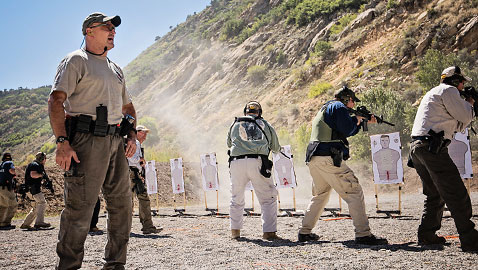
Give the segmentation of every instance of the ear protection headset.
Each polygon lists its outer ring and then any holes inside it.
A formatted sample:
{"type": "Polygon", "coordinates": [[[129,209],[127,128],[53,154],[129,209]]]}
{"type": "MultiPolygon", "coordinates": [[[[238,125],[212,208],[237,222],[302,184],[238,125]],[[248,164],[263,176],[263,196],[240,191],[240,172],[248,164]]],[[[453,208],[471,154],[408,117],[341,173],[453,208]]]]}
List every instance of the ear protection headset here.
{"type": "Polygon", "coordinates": [[[245,116],[248,113],[258,113],[258,116],[261,117],[262,113],[262,108],[259,102],[255,101],[249,101],[245,106],[243,112],[245,116]]]}

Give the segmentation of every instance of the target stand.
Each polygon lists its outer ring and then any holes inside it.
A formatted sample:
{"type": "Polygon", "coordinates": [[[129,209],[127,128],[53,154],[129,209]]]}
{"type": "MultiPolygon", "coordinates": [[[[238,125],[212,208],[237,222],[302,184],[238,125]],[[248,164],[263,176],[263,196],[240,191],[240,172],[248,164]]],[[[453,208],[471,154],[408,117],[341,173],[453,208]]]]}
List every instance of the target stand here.
{"type": "Polygon", "coordinates": [[[338,196],[339,202],[339,207],[337,208],[324,208],[324,211],[330,212],[331,214],[326,216],[339,217],[348,217],[351,215],[347,214],[343,214],[342,211],[342,199],[340,195],[338,196]]]}
{"type": "Polygon", "coordinates": [[[385,214],[387,218],[392,218],[401,217],[402,212],[401,209],[401,196],[402,184],[400,183],[396,185],[398,185],[398,210],[381,210],[379,207],[378,187],[378,184],[374,184],[375,191],[376,207],[376,213],[379,214],[385,214]]]}

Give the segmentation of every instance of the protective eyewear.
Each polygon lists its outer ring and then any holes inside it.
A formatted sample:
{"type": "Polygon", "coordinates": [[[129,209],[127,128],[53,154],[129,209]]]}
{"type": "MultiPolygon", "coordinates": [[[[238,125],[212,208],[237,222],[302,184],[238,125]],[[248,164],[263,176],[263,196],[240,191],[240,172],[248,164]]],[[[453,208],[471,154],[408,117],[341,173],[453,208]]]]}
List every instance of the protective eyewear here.
{"type": "Polygon", "coordinates": [[[111,31],[115,30],[115,26],[111,24],[109,25],[106,23],[101,23],[103,24],[99,24],[94,26],[88,27],[91,28],[96,28],[102,26],[106,26],[107,31],[111,32],[111,31]]]}

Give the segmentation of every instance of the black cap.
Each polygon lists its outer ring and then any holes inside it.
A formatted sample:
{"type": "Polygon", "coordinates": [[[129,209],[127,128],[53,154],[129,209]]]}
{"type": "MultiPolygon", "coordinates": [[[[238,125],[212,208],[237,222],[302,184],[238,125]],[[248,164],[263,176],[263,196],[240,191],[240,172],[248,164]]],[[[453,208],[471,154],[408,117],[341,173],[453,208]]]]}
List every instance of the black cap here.
{"type": "Polygon", "coordinates": [[[2,161],[11,161],[12,159],[12,158],[11,154],[7,152],[8,153],[4,153],[2,157],[2,161]]]}
{"type": "Polygon", "coordinates": [[[346,86],[344,86],[340,89],[335,91],[334,93],[334,97],[339,99],[344,100],[350,97],[355,102],[360,102],[360,99],[358,99],[353,91],[346,86]]]}
{"type": "Polygon", "coordinates": [[[83,35],[86,35],[86,29],[92,25],[90,24],[97,23],[102,23],[110,21],[116,27],[118,27],[121,23],[121,19],[118,15],[114,16],[108,16],[100,12],[94,12],[86,17],[83,23],[82,30],[83,35]]]}

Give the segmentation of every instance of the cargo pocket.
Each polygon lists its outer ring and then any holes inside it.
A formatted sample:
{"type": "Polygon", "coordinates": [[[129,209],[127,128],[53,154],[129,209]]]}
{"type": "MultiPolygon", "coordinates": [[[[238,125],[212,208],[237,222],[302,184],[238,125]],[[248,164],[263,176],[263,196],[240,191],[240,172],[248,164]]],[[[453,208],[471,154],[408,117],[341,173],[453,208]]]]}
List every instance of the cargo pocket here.
{"type": "Polygon", "coordinates": [[[344,193],[349,194],[354,194],[360,191],[361,187],[357,178],[354,174],[352,170],[349,169],[339,175],[340,181],[341,181],[340,185],[342,186],[343,190],[344,193]]]}
{"type": "Polygon", "coordinates": [[[74,207],[81,207],[86,201],[86,194],[85,179],[85,175],[79,176],[65,177],[64,185],[65,187],[64,192],[65,200],[65,204],[74,207]]]}

